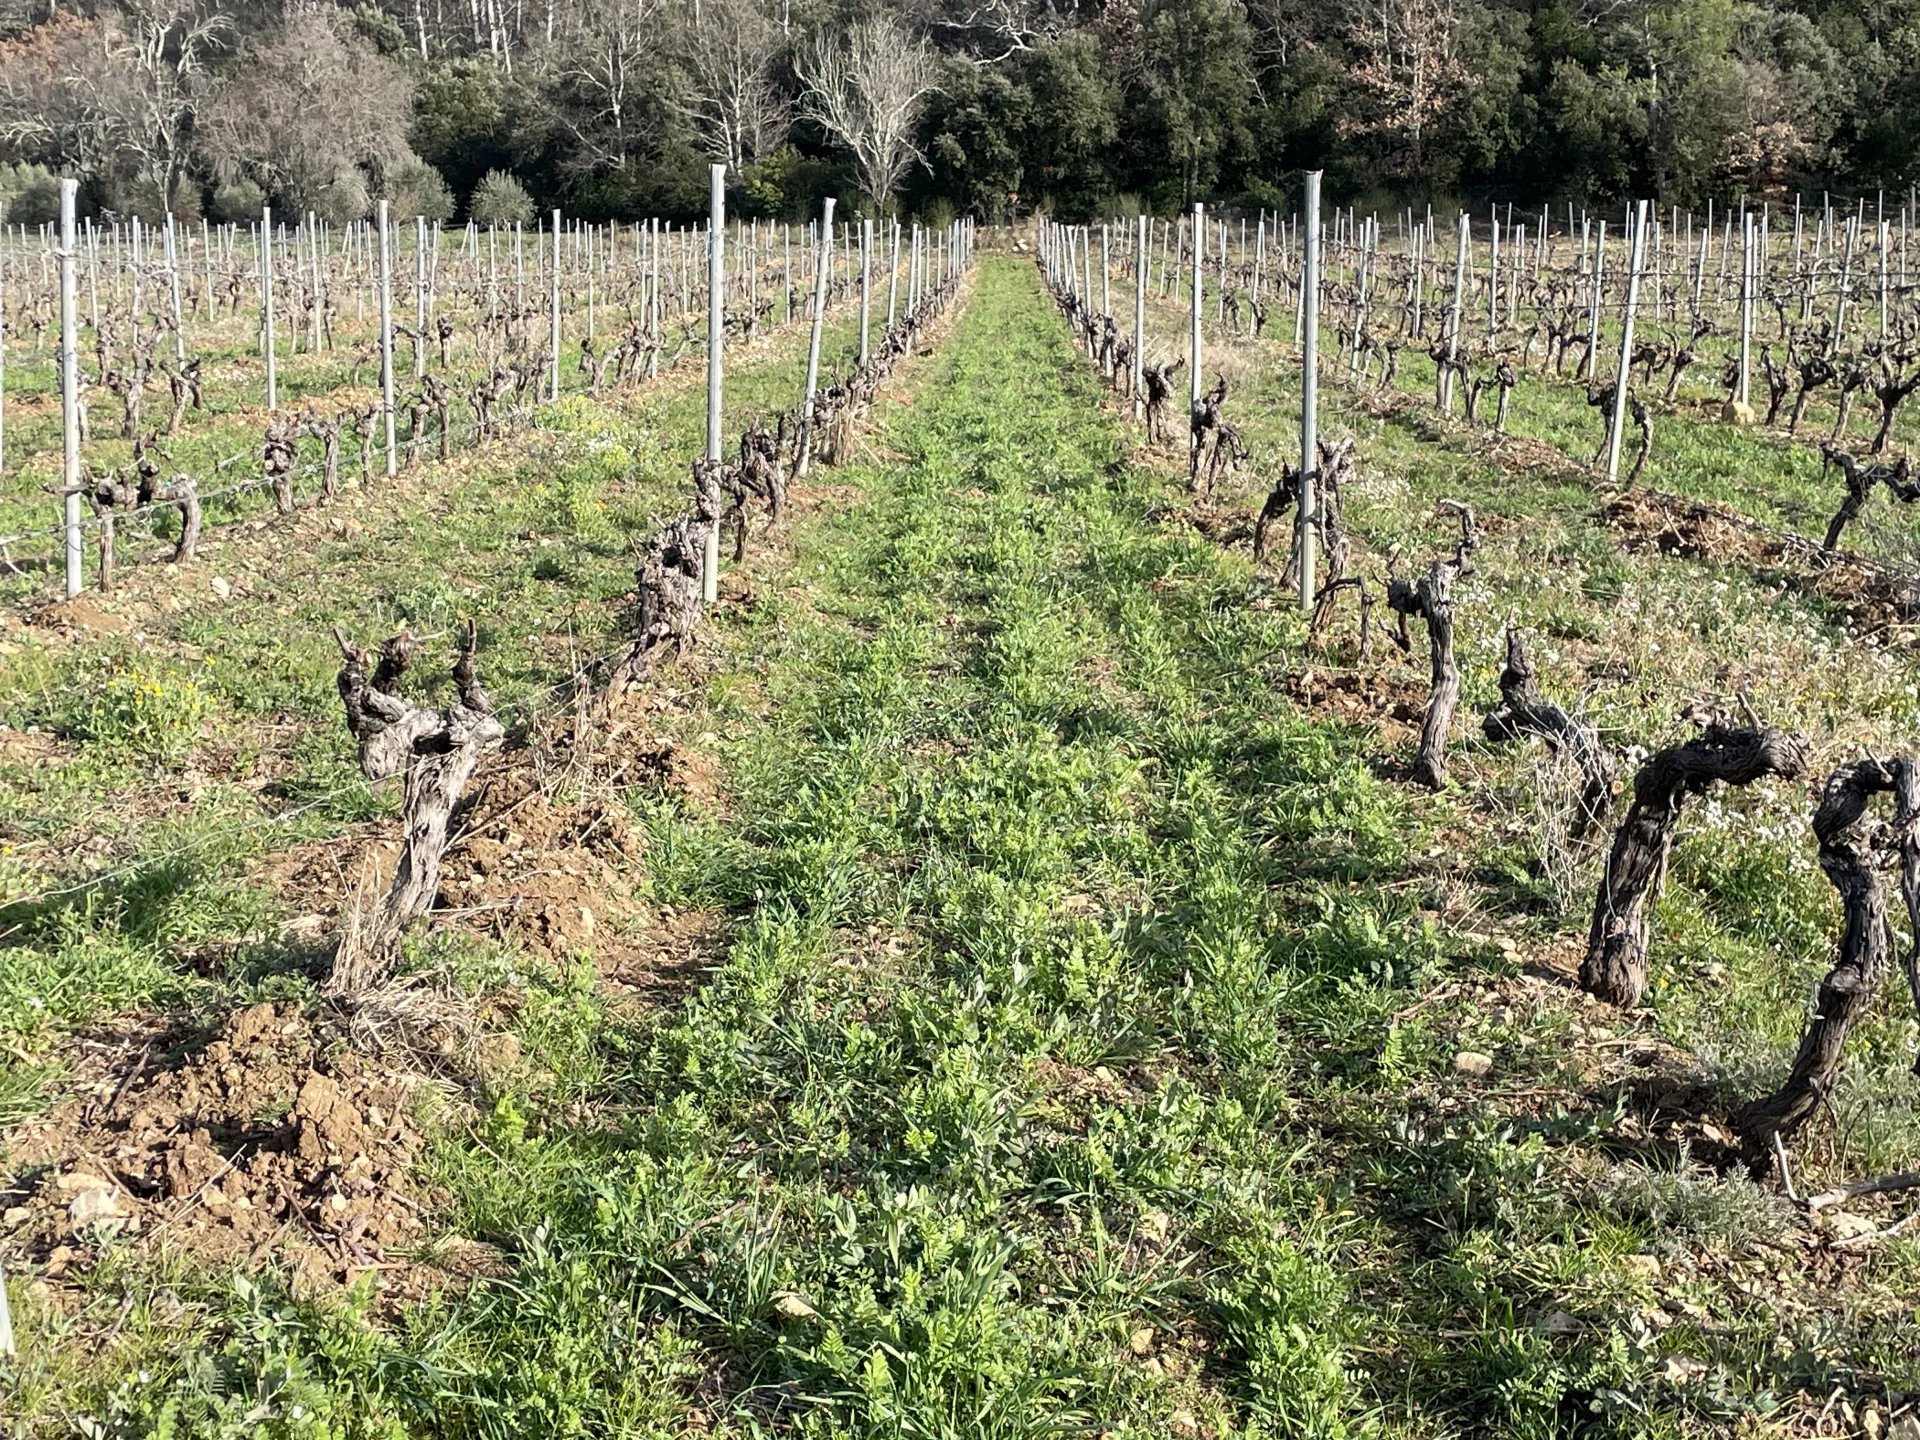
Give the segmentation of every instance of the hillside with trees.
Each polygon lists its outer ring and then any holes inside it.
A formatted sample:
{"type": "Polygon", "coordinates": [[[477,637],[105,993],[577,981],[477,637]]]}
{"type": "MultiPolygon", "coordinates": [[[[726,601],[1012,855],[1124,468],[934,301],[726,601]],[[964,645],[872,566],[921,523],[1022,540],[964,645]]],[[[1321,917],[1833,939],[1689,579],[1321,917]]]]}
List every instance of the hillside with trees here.
{"type": "Polygon", "coordinates": [[[1041,206],[1068,219],[1205,200],[1251,209],[1292,203],[1290,175],[1324,167],[1331,196],[1360,203],[1651,196],[1670,205],[1804,188],[1858,192],[1909,183],[1920,135],[1920,5],[1709,0],[1344,0],[1325,6],[1282,0],[924,0],[888,7],[806,0],[397,0],[355,5],[140,0],[72,5],[14,0],[0,21],[0,192],[14,221],[49,219],[57,173],[82,177],[85,204],[118,214],[256,217],[262,203],[335,221],[361,217],[383,196],[397,215],[513,221],[555,204],[582,218],[693,217],[704,205],[707,164],[729,166],[737,215],[798,218],[821,199],[995,218],[1041,206]]]}

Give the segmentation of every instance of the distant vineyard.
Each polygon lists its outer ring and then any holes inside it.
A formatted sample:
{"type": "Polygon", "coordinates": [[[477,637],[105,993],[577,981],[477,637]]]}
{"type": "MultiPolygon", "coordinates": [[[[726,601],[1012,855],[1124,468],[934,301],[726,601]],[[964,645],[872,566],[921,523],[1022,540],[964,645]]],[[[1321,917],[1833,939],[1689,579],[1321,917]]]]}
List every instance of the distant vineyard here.
{"type": "MultiPolygon", "coordinates": [[[[535,227],[392,226],[380,220],[334,228],[309,217],[289,227],[267,213],[255,227],[77,226],[69,267],[53,228],[9,234],[0,266],[9,367],[0,368],[0,566],[28,594],[80,544],[95,552],[91,573],[103,585],[133,545],[186,560],[210,525],[268,504],[280,512],[490,441],[530,420],[537,406],[573,395],[608,399],[707,348],[707,231],[648,221],[624,225],[569,224],[558,212],[535,227]],[[63,270],[73,298],[73,405],[61,380],[63,270]]],[[[805,318],[815,298],[837,307],[868,283],[875,325],[888,326],[928,289],[936,237],[895,224],[864,240],[858,227],[839,226],[822,246],[820,224],[801,227],[737,224],[727,242],[721,326],[725,344],[748,344],[805,318]]]]}

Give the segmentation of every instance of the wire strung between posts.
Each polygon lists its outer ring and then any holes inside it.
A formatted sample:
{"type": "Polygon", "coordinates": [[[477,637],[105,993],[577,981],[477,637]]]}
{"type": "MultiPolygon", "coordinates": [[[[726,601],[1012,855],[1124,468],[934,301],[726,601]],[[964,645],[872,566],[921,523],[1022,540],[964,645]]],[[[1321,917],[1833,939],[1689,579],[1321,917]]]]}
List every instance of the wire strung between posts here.
{"type": "MultiPolygon", "coordinates": [[[[1695,509],[1744,532],[1772,541],[1787,550],[1802,550],[1817,556],[1821,548],[1819,542],[1798,532],[1773,526],[1700,500],[1645,485],[1635,485],[1632,491],[1680,508],[1695,509]]],[[[1850,549],[1844,558],[1878,578],[1897,585],[1911,586],[1920,575],[1920,564],[1905,568],[1850,549]]],[[[1237,347],[1258,346],[1265,341],[1283,347],[1288,343],[1278,337],[1250,337],[1234,329],[1209,324],[1209,333],[1237,347]]],[[[1912,545],[1915,539],[1871,516],[1860,527],[1876,537],[1895,537],[1912,545]]],[[[1591,479],[1595,468],[1550,445],[1566,464],[1568,473],[1591,479]]],[[[1367,393],[1346,376],[1345,368],[1335,367],[1333,375],[1356,399],[1367,393]]],[[[1543,372],[1534,372],[1537,379],[1555,385],[1560,378],[1543,372]]],[[[1169,308],[1162,297],[1154,308],[1165,313],[1169,308]]],[[[1557,388],[1574,391],[1575,385],[1562,383],[1557,388]]],[[[1404,392],[1388,392],[1409,400],[1413,399],[1404,392]]],[[[1812,441],[1792,448],[1812,449],[1812,441]]],[[[1920,283],[1907,288],[1920,295],[1920,283]]],[[[1179,312],[1184,323],[1186,311],[1183,307],[1179,312]]]]}
{"type": "MultiPolygon", "coordinates": [[[[181,501],[158,499],[142,505],[110,511],[110,516],[97,513],[82,516],[77,527],[77,534],[95,530],[109,517],[116,526],[148,516],[177,513],[181,501]]],[[[275,477],[265,475],[197,495],[198,504],[204,506],[213,501],[271,488],[275,477]]],[[[55,524],[42,529],[26,531],[14,537],[0,537],[0,548],[34,539],[47,538],[60,542],[70,531],[65,524],[55,524]]],[[[285,478],[287,484],[326,475],[325,460],[306,460],[285,478]]],[[[660,375],[675,373],[697,357],[690,349],[676,356],[661,370],[639,379],[641,388],[660,375]]],[[[480,438],[484,429],[492,432],[496,426],[483,427],[476,421],[468,420],[461,429],[447,432],[458,442],[480,438]]],[[[215,462],[210,473],[259,457],[251,448],[215,462]]],[[[809,323],[796,317],[757,336],[756,340],[770,339],[809,323]]],[[[836,313],[853,303],[845,294],[839,301],[830,303],[826,313],[836,313]]],[[[531,425],[542,405],[527,407],[521,418],[524,425],[531,425]]],[[[422,440],[439,438],[439,430],[422,432],[422,440]]],[[[417,443],[410,434],[404,445],[410,449],[417,443]]],[[[375,455],[384,456],[384,446],[376,446],[375,455]]],[[[10,556],[0,564],[12,563],[10,556]]],[[[84,485],[79,493],[88,493],[84,485]]]]}
{"type": "MultiPolygon", "coordinates": [[[[360,798],[385,782],[355,778],[323,794],[282,812],[212,830],[155,855],[149,855],[81,879],[13,897],[0,904],[0,910],[33,905],[96,889],[134,875],[156,865],[196,853],[216,844],[290,824],[302,816],[349,797],[360,798]]],[[[497,708],[496,713],[502,720],[529,731],[559,713],[556,702],[571,697],[586,678],[602,672],[630,650],[630,642],[625,640],[575,666],[567,676],[497,708]]],[[[30,856],[55,847],[56,842],[49,841],[41,848],[14,852],[18,856],[30,856]]]]}

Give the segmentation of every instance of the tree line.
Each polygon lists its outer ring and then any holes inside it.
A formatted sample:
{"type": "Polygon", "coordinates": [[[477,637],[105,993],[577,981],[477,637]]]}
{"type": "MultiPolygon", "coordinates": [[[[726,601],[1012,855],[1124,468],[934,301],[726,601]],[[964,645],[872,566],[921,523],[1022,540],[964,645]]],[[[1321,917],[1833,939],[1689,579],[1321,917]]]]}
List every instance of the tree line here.
{"type": "Polygon", "coordinates": [[[257,218],[261,204],[338,221],[361,217],[382,197],[399,217],[524,221],[555,204],[584,219],[702,214],[708,163],[729,166],[736,215],[801,218],[830,193],[865,211],[966,212],[996,220],[1041,207],[1066,219],[1207,202],[1288,208],[1298,171],[1324,168],[1331,195],[1366,206],[1476,198],[1613,200],[1633,194],[1687,206],[1715,197],[1904,186],[1920,167],[1920,0],[1010,0],[359,0],[80,0],[0,0],[0,195],[12,220],[47,219],[57,173],[80,177],[91,209],[122,214],[257,218]]]}

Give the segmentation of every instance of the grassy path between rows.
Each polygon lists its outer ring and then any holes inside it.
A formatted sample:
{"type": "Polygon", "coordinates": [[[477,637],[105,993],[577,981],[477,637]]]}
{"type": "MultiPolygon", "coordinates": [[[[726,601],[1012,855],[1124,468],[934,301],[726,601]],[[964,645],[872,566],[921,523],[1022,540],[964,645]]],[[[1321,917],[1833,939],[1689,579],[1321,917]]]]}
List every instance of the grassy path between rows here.
{"type": "MultiPolygon", "coordinates": [[[[1607,1109],[1509,1120],[1450,1063],[1469,1035],[1425,1028],[1420,1011],[1436,985],[1505,984],[1518,967],[1436,924],[1427,804],[1376,773],[1358,736],[1295,711],[1263,678],[1299,626],[1253,584],[1247,561],[1156,517],[1167,482],[1143,468],[1024,264],[989,259],[951,336],[881,411],[870,453],[836,474],[860,499],[797,528],[787,560],[727,622],[701,711],[727,775],[725,808],[648,807],[645,901],[722,918],[725,954],[701,987],[669,1011],[632,1015],[580,973],[528,974],[517,1017],[523,1061],[474,1124],[435,1148],[447,1230],[500,1247],[498,1272],[375,1327],[363,1309],[218,1277],[143,1281],[113,1356],[116,1387],[46,1374],[35,1406],[84,1405],[135,1433],[373,1436],[1026,1436],[1691,1434],[1761,1416],[1799,1392],[1823,1399],[1837,1369],[1898,1371],[1902,1332],[1871,1314],[1788,1332],[1756,1283],[1670,1282],[1656,1304],[1648,1252],[1742,1225],[1734,1249],[1769,1233],[1752,1190],[1710,1195],[1597,1161],[1607,1109]]],[[[1496,1016],[1500,1041],[1547,1064],[1571,999],[1496,1016]]]]}

